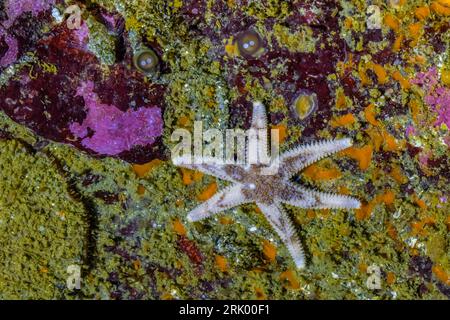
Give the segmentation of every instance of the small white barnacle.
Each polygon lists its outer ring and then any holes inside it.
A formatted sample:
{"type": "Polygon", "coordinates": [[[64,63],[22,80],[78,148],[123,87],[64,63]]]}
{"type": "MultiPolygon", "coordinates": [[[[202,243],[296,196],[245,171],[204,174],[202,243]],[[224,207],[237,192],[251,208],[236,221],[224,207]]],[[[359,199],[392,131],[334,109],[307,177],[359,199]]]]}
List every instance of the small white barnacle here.
{"type": "Polygon", "coordinates": [[[62,22],[64,18],[62,14],[61,16],[60,10],[59,12],[58,8],[54,7],[53,9],[52,7],[52,16],[55,20],[57,23],[61,23],[62,22]]]}
{"type": "Polygon", "coordinates": [[[380,9],[377,5],[370,5],[367,9],[366,13],[367,15],[366,23],[367,27],[368,30],[381,29],[382,27],[382,21],[380,9]]]}

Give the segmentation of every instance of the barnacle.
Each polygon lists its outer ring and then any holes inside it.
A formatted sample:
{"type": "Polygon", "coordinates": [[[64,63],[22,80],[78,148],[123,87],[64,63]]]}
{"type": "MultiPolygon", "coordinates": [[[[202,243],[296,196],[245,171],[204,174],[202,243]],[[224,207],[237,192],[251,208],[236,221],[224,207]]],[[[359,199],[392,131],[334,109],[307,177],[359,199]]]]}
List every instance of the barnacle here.
{"type": "Polygon", "coordinates": [[[139,70],[144,73],[148,74],[149,73],[153,73],[158,70],[159,63],[159,59],[155,52],[153,50],[149,49],[144,49],[135,54],[133,58],[134,66],[139,70]]]}
{"type": "Polygon", "coordinates": [[[300,120],[304,120],[305,119],[309,116],[316,110],[318,105],[317,96],[315,93],[303,92],[301,92],[297,97],[294,102],[293,107],[296,114],[300,120]]]}
{"type": "Polygon", "coordinates": [[[259,56],[264,50],[261,36],[256,31],[252,30],[247,30],[237,35],[236,40],[239,51],[241,55],[248,58],[255,57],[259,56]]]}

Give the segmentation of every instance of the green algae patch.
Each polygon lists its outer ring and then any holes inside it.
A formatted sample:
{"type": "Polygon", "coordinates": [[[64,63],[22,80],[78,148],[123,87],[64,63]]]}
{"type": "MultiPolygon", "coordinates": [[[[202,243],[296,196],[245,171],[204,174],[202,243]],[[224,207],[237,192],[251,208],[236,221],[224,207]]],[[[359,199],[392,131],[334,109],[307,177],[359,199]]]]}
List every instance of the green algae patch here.
{"type": "Polygon", "coordinates": [[[50,299],[57,299],[67,297],[68,291],[66,287],[66,283],[68,275],[67,268],[72,265],[81,265],[84,260],[84,255],[86,226],[83,207],[71,198],[64,180],[52,166],[50,162],[44,157],[30,155],[23,146],[15,141],[0,142],[1,154],[0,159],[0,179],[2,192],[0,198],[0,236],[2,244],[0,270],[0,295],[2,299],[31,299],[35,298],[50,299]]]}
{"type": "Polygon", "coordinates": [[[104,25],[89,17],[86,21],[87,25],[89,29],[89,39],[88,48],[92,53],[98,57],[102,64],[108,65],[112,65],[115,61],[115,37],[108,33],[107,29],[104,25]]]}
{"type": "Polygon", "coordinates": [[[298,31],[291,33],[288,28],[277,23],[273,28],[274,35],[278,42],[280,46],[284,46],[288,48],[294,52],[302,52],[306,53],[309,52],[314,52],[315,50],[316,43],[318,39],[313,35],[313,31],[310,27],[304,26],[298,31]]]}

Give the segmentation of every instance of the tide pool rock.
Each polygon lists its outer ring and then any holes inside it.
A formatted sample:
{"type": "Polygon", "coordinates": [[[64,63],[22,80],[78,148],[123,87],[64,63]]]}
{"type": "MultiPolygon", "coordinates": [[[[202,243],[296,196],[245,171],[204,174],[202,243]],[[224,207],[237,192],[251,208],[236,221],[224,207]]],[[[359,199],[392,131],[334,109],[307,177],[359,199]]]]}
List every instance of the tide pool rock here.
{"type": "MultiPolygon", "coordinates": [[[[90,30],[84,21],[79,29],[70,29],[63,23],[55,26],[38,40],[27,48],[28,61],[5,86],[0,87],[0,109],[15,121],[25,125],[42,137],[59,142],[71,144],[95,157],[113,156],[134,163],[144,163],[156,158],[163,158],[162,137],[165,86],[146,81],[145,76],[133,67],[132,57],[133,53],[126,34],[120,34],[123,39],[120,50],[126,54],[110,66],[105,66],[95,54],[89,50],[90,30]]],[[[6,43],[7,48],[2,51],[1,66],[5,67],[15,62],[23,53],[16,37],[8,30],[0,29],[0,45],[6,43]]],[[[18,10],[8,9],[7,25],[13,25],[17,19],[35,19],[39,13],[51,8],[52,1],[44,1],[41,6],[23,4],[18,10]]]]}

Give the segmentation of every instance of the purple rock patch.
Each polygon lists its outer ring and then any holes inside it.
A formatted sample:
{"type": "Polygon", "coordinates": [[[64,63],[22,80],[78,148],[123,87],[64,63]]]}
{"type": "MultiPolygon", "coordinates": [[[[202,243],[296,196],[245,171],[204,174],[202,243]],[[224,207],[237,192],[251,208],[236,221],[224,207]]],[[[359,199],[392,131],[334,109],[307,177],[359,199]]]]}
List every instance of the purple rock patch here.
{"type": "Polygon", "coordinates": [[[411,80],[411,83],[416,84],[422,87],[427,94],[426,95],[424,100],[427,105],[431,107],[433,111],[437,112],[437,119],[435,123],[436,127],[442,124],[446,124],[450,128],[450,89],[439,85],[439,77],[437,69],[434,67],[426,72],[422,72],[417,75],[415,79],[411,80]]]}
{"type": "Polygon", "coordinates": [[[0,15],[0,69],[8,66],[16,61],[20,55],[33,46],[37,37],[39,26],[38,20],[46,21],[49,17],[50,8],[58,1],[54,0],[24,0],[20,1],[12,0],[6,0],[1,7],[2,11],[0,15]],[[41,16],[44,12],[46,14],[41,16]]]}
{"type": "Polygon", "coordinates": [[[98,97],[93,91],[94,83],[90,81],[81,85],[77,91],[77,96],[82,96],[85,102],[88,111],[86,118],[81,125],[73,122],[69,127],[72,133],[78,138],[82,139],[82,145],[98,153],[113,156],[129,150],[136,146],[142,146],[154,143],[157,137],[161,135],[163,130],[163,121],[161,115],[161,109],[157,107],[145,108],[140,108],[136,111],[128,110],[125,113],[113,105],[109,105],[100,103],[98,97]],[[89,135],[89,131],[94,132],[89,135]]]}
{"type": "Polygon", "coordinates": [[[41,13],[49,9],[57,1],[53,0],[19,0],[21,1],[13,0],[6,0],[5,8],[8,18],[3,24],[4,27],[8,28],[13,25],[14,21],[25,12],[30,12],[34,17],[41,13]]]}
{"type": "Polygon", "coordinates": [[[0,67],[8,66],[9,65],[16,61],[18,53],[18,44],[16,39],[10,35],[6,33],[3,29],[0,28],[0,39],[3,40],[3,43],[0,43],[0,48],[2,53],[0,56],[0,67]]]}

